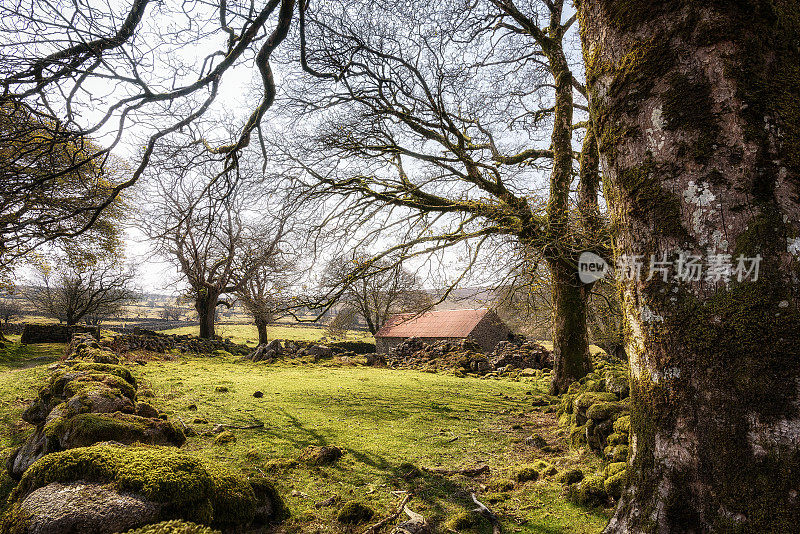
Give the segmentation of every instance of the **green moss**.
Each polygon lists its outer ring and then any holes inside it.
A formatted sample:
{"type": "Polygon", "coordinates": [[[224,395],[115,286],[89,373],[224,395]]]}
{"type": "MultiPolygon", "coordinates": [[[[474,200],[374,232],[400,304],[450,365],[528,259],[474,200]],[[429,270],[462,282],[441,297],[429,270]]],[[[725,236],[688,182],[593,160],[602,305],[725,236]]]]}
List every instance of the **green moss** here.
{"type": "Polygon", "coordinates": [[[536,481],[539,477],[539,473],[536,468],[532,465],[527,465],[515,469],[513,475],[514,480],[519,483],[523,483],[529,481],[536,481]]]}
{"type": "Polygon", "coordinates": [[[594,404],[605,402],[613,402],[617,400],[617,398],[615,394],[604,392],[586,392],[578,396],[575,400],[575,406],[580,409],[584,410],[584,411],[594,404]]]}
{"type": "Polygon", "coordinates": [[[577,504],[585,506],[600,506],[606,504],[608,497],[605,488],[605,478],[601,476],[592,476],[583,479],[580,483],[569,485],[567,495],[568,499],[577,504]]]}
{"type": "Polygon", "coordinates": [[[250,484],[256,497],[257,502],[261,503],[268,502],[271,504],[271,517],[262,517],[260,509],[257,509],[255,518],[256,522],[266,523],[268,521],[272,523],[283,521],[291,516],[290,511],[276,489],[273,483],[269,480],[263,477],[254,477],[250,479],[250,484]]]}
{"type": "Polygon", "coordinates": [[[445,522],[445,528],[451,531],[459,532],[473,529],[479,527],[484,520],[480,515],[473,511],[466,512],[461,512],[450,518],[445,522]]]}
{"type": "Polygon", "coordinates": [[[349,501],[343,505],[337,516],[337,522],[348,524],[358,524],[370,520],[374,515],[374,511],[369,507],[357,501],[349,501]]]}
{"type": "Polygon", "coordinates": [[[125,534],[222,534],[221,531],[205,526],[199,525],[195,523],[178,520],[169,520],[127,531],[125,534]]]}
{"type": "Polygon", "coordinates": [[[550,477],[554,476],[558,473],[558,469],[550,463],[546,461],[542,460],[536,460],[533,465],[536,470],[543,476],[550,477]]]}
{"type": "Polygon", "coordinates": [[[652,159],[648,159],[639,165],[620,170],[616,180],[620,189],[625,192],[627,213],[637,219],[650,222],[652,227],[656,233],[686,239],[690,236],[681,223],[681,201],[676,194],[663,188],[664,174],[668,171],[657,164],[652,159]]]}
{"type": "Polygon", "coordinates": [[[290,469],[297,467],[299,463],[296,459],[288,458],[274,458],[266,461],[263,465],[263,469],[268,472],[278,472],[290,469]]]}
{"type": "Polygon", "coordinates": [[[614,422],[613,427],[615,433],[626,434],[630,434],[631,419],[630,415],[623,415],[614,422]]]}
{"type": "Polygon", "coordinates": [[[105,441],[116,441],[127,444],[138,442],[164,445],[168,444],[183,445],[185,437],[182,431],[172,423],[140,417],[135,415],[118,413],[112,414],[103,414],[86,413],[68,417],[60,417],[54,419],[44,427],[45,435],[51,438],[59,438],[67,435],[71,445],[86,446],[105,441]]]}
{"type": "Polygon", "coordinates": [[[253,520],[258,502],[252,486],[245,477],[215,463],[201,460],[171,448],[151,447],[135,447],[127,448],[104,445],[67,450],[45,456],[27,470],[11,497],[12,501],[19,501],[32,491],[53,482],[67,482],[82,480],[110,483],[118,490],[140,494],[152,501],[163,504],[166,515],[186,520],[216,525],[248,524],[253,520]]]}
{"type": "Polygon", "coordinates": [[[586,411],[586,417],[595,421],[601,421],[611,419],[628,410],[628,403],[624,402],[599,402],[591,405],[586,411]]]}
{"type": "Polygon", "coordinates": [[[616,445],[624,444],[627,445],[629,441],[629,437],[628,434],[615,433],[609,435],[606,441],[607,445],[612,447],[616,445]]]}
{"type": "Polygon", "coordinates": [[[487,482],[487,487],[496,492],[504,492],[513,490],[514,486],[514,482],[511,479],[493,478],[487,482]]]}
{"type": "Polygon", "coordinates": [[[85,362],[75,362],[70,365],[69,372],[84,371],[91,371],[99,373],[115,375],[129,383],[134,389],[137,388],[137,382],[129,370],[125,367],[121,365],[108,364],[85,362]]]}
{"type": "Polygon", "coordinates": [[[612,462],[626,462],[628,458],[629,454],[629,446],[625,444],[621,444],[619,445],[615,445],[612,450],[611,456],[612,462]]]}
{"type": "Polygon", "coordinates": [[[215,445],[222,445],[230,443],[235,442],[237,439],[235,434],[229,431],[223,431],[215,437],[214,442],[215,445]]]}
{"type": "MultiPolygon", "coordinates": [[[[113,374],[91,372],[84,374],[82,373],[70,380],[66,380],[63,384],[63,395],[68,398],[78,394],[88,394],[100,388],[106,388],[119,391],[121,395],[123,395],[131,399],[135,399],[136,393],[136,389],[127,381],[113,374]]],[[[52,390],[57,391],[55,387],[52,390]]]]}
{"type": "Polygon", "coordinates": [[[610,464],[604,469],[604,473],[606,477],[612,476],[626,470],[628,466],[626,462],[615,462],[610,464]]]}
{"type": "Polygon", "coordinates": [[[584,473],[579,469],[570,469],[561,472],[556,479],[560,483],[568,485],[574,484],[580,482],[584,477],[584,473]]]}
{"type": "Polygon", "coordinates": [[[711,97],[711,83],[700,73],[695,80],[685,74],[673,73],[668,80],[670,87],[662,96],[663,102],[662,114],[666,122],[665,129],[670,130],[682,130],[696,133],[697,138],[688,144],[688,148],[695,159],[701,162],[705,161],[713,152],[719,129],[716,118],[713,112],[713,103],[711,97]]]}
{"type": "Polygon", "coordinates": [[[624,469],[606,478],[604,482],[604,489],[607,494],[615,499],[619,499],[627,483],[628,477],[628,472],[624,469]]]}

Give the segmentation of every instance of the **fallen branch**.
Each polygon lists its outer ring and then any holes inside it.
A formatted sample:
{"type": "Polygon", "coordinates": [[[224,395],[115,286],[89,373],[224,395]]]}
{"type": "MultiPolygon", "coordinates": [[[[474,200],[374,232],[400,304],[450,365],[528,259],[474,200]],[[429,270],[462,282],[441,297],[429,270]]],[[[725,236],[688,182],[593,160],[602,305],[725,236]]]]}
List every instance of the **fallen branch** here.
{"type": "Polygon", "coordinates": [[[491,511],[488,507],[479,501],[477,499],[474,493],[471,494],[473,502],[478,506],[473,510],[480,514],[491,522],[493,529],[493,534],[501,534],[501,525],[499,519],[495,513],[491,511]]]}
{"type": "Polygon", "coordinates": [[[392,534],[426,534],[430,532],[429,525],[422,515],[414,512],[406,505],[403,509],[406,514],[409,518],[409,520],[399,525],[393,530],[392,534]]]}
{"type": "Polygon", "coordinates": [[[363,534],[373,534],[379,531],[383,527],[389,523],[395,521],[400,515],[404,509],[406,504],[410,499],[412,495],[410,493],[406,493],[397,508],[396,511],[380,521],[372,525],[365,530],[363,534]]]}

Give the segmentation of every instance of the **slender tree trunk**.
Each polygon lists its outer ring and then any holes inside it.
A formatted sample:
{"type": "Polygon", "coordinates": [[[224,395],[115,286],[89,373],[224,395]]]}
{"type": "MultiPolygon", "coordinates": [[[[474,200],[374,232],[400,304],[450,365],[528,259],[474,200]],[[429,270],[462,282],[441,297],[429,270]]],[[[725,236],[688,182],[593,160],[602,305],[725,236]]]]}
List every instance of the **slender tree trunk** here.
{"type": "Polygon", "coordinates": [[[199,317],[200,329],[199,337],[203,339],[213,339],[215,336],[215,316],[219,295],[212,292],[208,292],[203,296],[196,298],[195,303],[195,307],[199,317]]]}
{"type": "Polygon", "coordinates": [[[796,532],[800,521],[800,182],[800,10],[796,0],[691,2],[667,0],[580,0],[578,4],[593,122],[597,134],[615,232],[615,249],[633,269],[623,283],[622,301],[631,368],[632,450],[630,481],[606,533],[796,532]],[[701,256],[701,277],[687,267],[693,256],[701,256]],[[651,259],[655,267],[669,267],[647,280],[651,259]],[[643,277],[634,276],[639,258],[645,262],[643,277]],[[759,266],[758,279],[746,270],[759,266]]]}
{"type": "Polygon", "coordinates": [[[553,132],[551,141],[554,155],[553,168],[550,179],[550,189],[547,209],[551,247],[546,252],[551,273],[553,304],[553,352],[554,366],[550,390],[554,394],[563,393],[571,383],[584,377],[592,369],[588,347],[587,324],[587,303],[588,293],[578,279],[577,262],[569,262],[572,253],[574,236],[570,233],[569,206],[569,194],[573,176],[572,124],[573,114],[572,75],[561,46],[545,49],[556,86],[556,99],[553,132]]]}
{"type": "Polygon", "coordinates": [[[590,357],[587,329],[588,299],[590,286],[582,283],[578,277],[578,271],[573,263],[560,260],[548,261],[552,280],[552,298],[554,319],[553,332],[553,357],[554,363],[553,374],[550,389],[552,395],[565,393],[571,383],[585,376],[592,368],[590,357]]]}
{"type": "Polygon", "coordinates": [[[258,334],[258,343],[259,345],[263,344],[267,344],[269,340],[268,341],[267,322],[265,321],[256,319],[255,323],[257,328],[258,334]]]}

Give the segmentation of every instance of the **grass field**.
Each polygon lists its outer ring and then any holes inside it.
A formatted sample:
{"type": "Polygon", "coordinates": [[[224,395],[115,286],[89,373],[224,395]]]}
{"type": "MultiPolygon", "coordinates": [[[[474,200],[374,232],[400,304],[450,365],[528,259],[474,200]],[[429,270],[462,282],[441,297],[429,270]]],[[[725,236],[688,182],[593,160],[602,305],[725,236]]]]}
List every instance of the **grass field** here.
{"type": "MultiPolygon", "coordinates": [[[[188,440],[183,449],[229,464],[249,473],[272,477],[293,514],[276,532],[350,532],[334,520],[339,506],[317,508],[314,504],[335,495],[343,501],[358,500],[374,508],[377,520],[392,512],[399,499],[393,491],[413,491],[410,507],[438,525],[438,532],[446,532],[444,520],[474,507],[469,494],[473,491],[502,518],[504,532],[535,533],[599,533],[608,520],[610,509],[585,509],[564,501],[559,483],[545,479],[523,483],[501,492],[494,488],[498,482],[511,478],[514,467],[543,457],[560,469],[577,466],[589,472],[600,467],[599,458],[570,450],[564,445],[564,431],[556,427],[555,416],[532,406],[531,399],[546,392],[546,379],[492,379],[460,378],[450,375],[328,364],[263,364],[239,363],[220,357],[195,357],[130,366],[141,384],[140,391],[150,389],[156,396],[149,400],[160,410],[199,433],[188,440]],[[292,461],[309,445],[337,445],[346,451],[344,457],[332,466],[316,467],[292,461]],[[461,468],[488,463],[492,472],[477,478],[441,475],[426,471],[419,477],[406,477],[411,465],[421,468],[461,468]],[[237,440],[227,444],[216,444],[212,426],[247,427],[263,422],[263,428],[231,429],[237,440]],[[523,439],[536,431],[561,451],[545,455],[523,439]],[[264,393],[260,399],[252,395],[257,391],[264,393]]],[[[34,397],[50,363],[64,353],[61,345],[20,346],[13,343],[0,351],[0,448],[18,444],[32,427],[19,421],[20,413],[34,397]]],[[[469,532],[492,532],[487,521],[469,532]]],[[[10,482],[6,476],[0,485],[7,493],[10,482]]]]}
{"type": "MultiPolygon", "coordinates": [[[[287,325],[285,326],[268,326],[268,335],[270,339],[275,339],[301,341],[319,341],[323,340],[338,341],[357,341],[374,342],[374,339],[370,333],[365,331],[348,331],[344,337],[331,338],[324,327],[305,325],[287,325]]],[[[257,344],[258,336],[255,324],[216,324],[216,333],[224,338],[229,338],[234,342],[253,346],[257,344]]],[[[197,335],[199,331],[199,326],[190,326],[160,331],[166,334],[188,334],[197,335]]]]}

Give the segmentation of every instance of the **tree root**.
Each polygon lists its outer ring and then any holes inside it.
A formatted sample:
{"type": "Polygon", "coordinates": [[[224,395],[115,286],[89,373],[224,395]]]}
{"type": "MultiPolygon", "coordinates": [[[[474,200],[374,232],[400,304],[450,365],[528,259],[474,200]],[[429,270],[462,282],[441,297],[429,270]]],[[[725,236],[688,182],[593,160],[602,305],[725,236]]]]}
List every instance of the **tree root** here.
{"type": "Polygon", "coordinates": [[[501,525],[499,519],[495,513],[491,511],[488,507],[479,501],[477,499],[473,492],[471,495],[473,501],[478,507],[473,510],[480,514],[484,517],[489,520],[492,525],[493,529],[493,534],[500,534],[502,530],[501,525]]]}
{"type": "Polygon", "coordinates": [[[365,530],[363,534],[374,534],[380,530],[381,528],[397,519],[405,508],[406,504],[413,495],[410,493],[406,493],[397,507],[396,511],[380,521],[372,525],[365,530]]]}
{"type": "Polygon", "coordinates": [[[409,518],[409,520],[396,526],[392,533],[393,534],[426,534],[430,533],[430,526],[421,514],[414,512],[406,505],[403,510],[409,518]]]}

